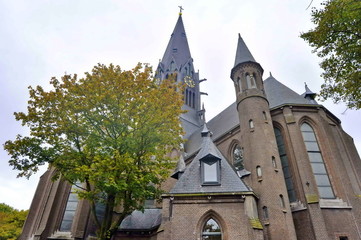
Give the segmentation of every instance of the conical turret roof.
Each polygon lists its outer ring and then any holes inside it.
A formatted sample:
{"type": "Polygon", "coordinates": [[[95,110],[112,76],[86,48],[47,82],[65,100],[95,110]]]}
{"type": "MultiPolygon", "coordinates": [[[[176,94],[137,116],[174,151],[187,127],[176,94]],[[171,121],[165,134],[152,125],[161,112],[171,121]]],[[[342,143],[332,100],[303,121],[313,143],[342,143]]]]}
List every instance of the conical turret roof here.
{"type": "Polygon", "coordinates": [[[236,67],[238,64],[246,62],[256,62],[256,61],[249,50],[245,43],[240,34],[239,35],[237,49],[236,54],[234,67],[236,67]]]}

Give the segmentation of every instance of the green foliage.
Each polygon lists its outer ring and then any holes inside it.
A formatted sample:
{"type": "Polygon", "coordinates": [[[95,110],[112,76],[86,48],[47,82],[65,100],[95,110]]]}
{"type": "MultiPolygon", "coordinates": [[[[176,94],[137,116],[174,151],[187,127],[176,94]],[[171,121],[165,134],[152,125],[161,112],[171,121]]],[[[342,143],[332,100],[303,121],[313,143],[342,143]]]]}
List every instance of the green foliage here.
{"type": "Polygon", "coordinates": [[[15,240],[20,236],[24,222],[28,213],[28,210],[26,211],[23,210],[19,211],[3,203],[0,203],[0,240],[15,240]]]}
{"type": "Polygon", "coordinates": [[[347,106],[352,109],[361,109],[361,1],[357,0],[328,0],[322,3],[323,8],[319,10],[314,8],[312,11],[312,22],[317,26],[308,32],[301,34],[301,38],[307,41],[317,54],[317,55],[323,59],[320,65],[323,70],[322,76],[325,81],[322,86],[322,89],[320,93],[321,99],[325,100],[331,97],[335,103],[342,101],[346,102],[347,106]]]}
{"type": "Polygon", "coordinates": [[[61,177],[71,183],[81,182],[83,190],[78,193],[80,197],[89,200],[99,229],[99,239],[109,239],[124,218],[136,209],[142,209],[145,199],[159,197],[161,183],[168,177],[169,169],[174,168],[174,160],[166,155],[173,149],[178,149],[182,142],[182,130],[179,119],[182,103],[181,86],[175,86],[174,81],[166,80],[157,85],[152,77],[153,73],[150,67],[139,64],[131,71],[124,71],[118,66],[107,66],[99,64],[93,68],[92,73],[86,73],[84,78],[78,79],[77,75],[64,75],[60,81],[55,78],[51,78],[52,91],[44,91],[42,87],[30,88],[30,99],[28,103],[28,113],[15,113],[16,119],[30,128],[30,137],[17,136],[16,141],[7,141],[4,146],[10,155],[10,165],[20,171],[19,176],[29,177],[38,170],[38,166],[47,163],[56,170],[56,177],[61,177]],[[95,206],[99,201],[105,204],[105,212],[101,222],[95,213],[95,206]],[[115,215],[115,207],[119,213],[115,215]]]}

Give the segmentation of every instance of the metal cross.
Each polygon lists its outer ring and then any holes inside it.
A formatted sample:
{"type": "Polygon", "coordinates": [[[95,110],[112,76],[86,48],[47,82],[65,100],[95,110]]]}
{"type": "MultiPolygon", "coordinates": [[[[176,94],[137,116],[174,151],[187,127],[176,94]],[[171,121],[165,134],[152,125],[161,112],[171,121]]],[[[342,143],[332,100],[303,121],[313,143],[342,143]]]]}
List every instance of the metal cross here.
{"type": "Polygon", "coordinates": [[[179,14],[181,15],[182,14],[182,10],[184,10],[182,6],[177,6],[181,9],[180,10],[179,14]]]}

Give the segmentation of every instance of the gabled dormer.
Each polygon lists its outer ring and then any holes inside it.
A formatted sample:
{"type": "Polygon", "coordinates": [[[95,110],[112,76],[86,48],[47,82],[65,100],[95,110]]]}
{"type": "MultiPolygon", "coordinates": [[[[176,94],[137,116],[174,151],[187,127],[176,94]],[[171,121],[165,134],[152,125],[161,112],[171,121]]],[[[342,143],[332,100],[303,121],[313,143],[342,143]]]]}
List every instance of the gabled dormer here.
{"type": "Polygon", "coordinates": [[[253,194],[252,190],[243,182],[229,163],[214,144],[211,138],[211,134],[206,125],[204,125],[201,134],[202,138],[201,146],[199,152],[185,170],[169,194],[185,194],[208,193],[232,193],[253,194]]]}

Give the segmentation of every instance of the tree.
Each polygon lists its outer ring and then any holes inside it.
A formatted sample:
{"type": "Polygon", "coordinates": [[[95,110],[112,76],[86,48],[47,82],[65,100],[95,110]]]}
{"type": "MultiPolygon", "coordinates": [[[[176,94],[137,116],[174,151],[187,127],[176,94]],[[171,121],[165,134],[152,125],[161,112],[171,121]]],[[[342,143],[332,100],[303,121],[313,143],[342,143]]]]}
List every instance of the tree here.
{"type": "Polygon", "coordinates": [[[312,21],[317,27],[305,33],[301,33],[301,38],[307,41],[317,54],[317,55],[323,59],[320,65],[324,71],[321,76],[326,80],[322,85],[320,95],[323,100],[330,98],[336,103],[342,101],[346,102],[347,107],[353,109],[361,109],[361,1],[357,0],[328,0],[322,3],[323,8],[319,10],[314,8],[312,10],[312,21]]]}
{"type": "Polygon", "coordinates": [[[165,80],[159,84],[152,77],[152,71],[150,66],[138,64],[132,71],[124,71],[118,66],[97,64],[90,73],[86,73],[84,78],[78,79],[77,75],[64,75],[61,80],[52,77],[51,82],[54,89],[48,92],[39,86],[35,88],[29,87],[30,97],[27,113],[15,113],[16,119],[30,128],[30,136],[17,136],[15,141],[8,141],[3,145],[11,157],[9,164],[20,171],[19,176],[29,177],[38,170],[38,166],[47,163],[56,170],[56,176],[80,187],[79,196],[89,201],[98,230],[97,235],[99,239],[110,239],[124,218],[132,212],[143,208],[143,203],[146,199],[159,197],[161,183],[168,177],[170,168],[174,167],[174,159],[168,157],[171,150],[179,149],[183,140],[179,116],[182,112],[182,86],[176,86],[172,80],[165,80]],[[100,218],[96,213],[96,207],[102,203],[106,210],[100,218]]]}
{"type": "Polygon", "coordinates": [[[28,210],[17,210],[6,204],[2,203],[0,203],[0,240],[15,240],[19,237],[28,212],[28,210]]]}

